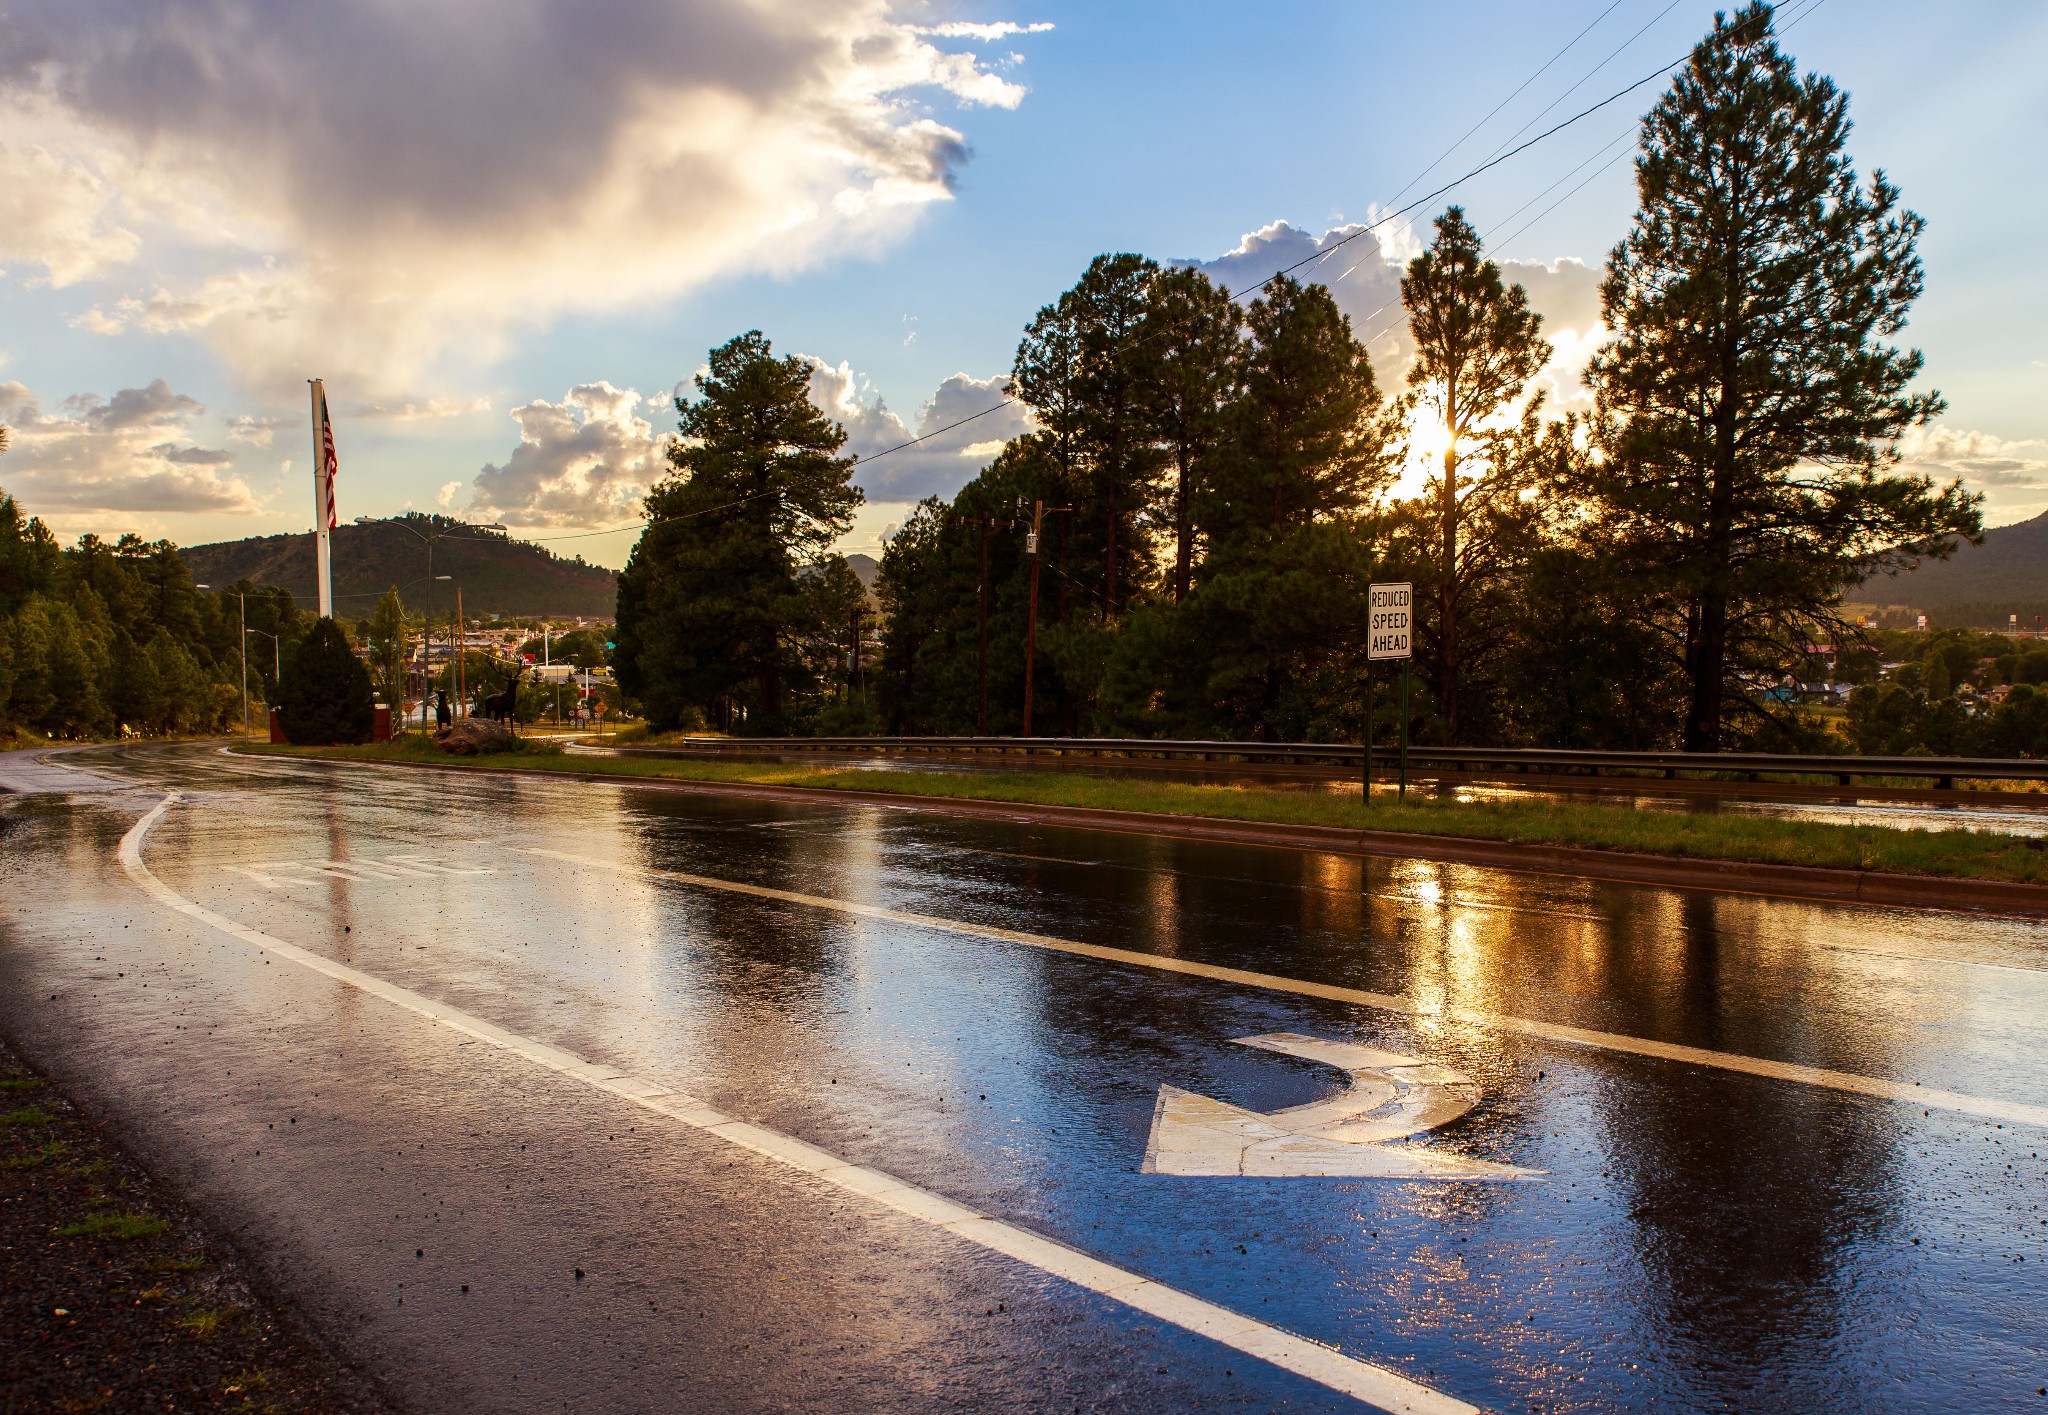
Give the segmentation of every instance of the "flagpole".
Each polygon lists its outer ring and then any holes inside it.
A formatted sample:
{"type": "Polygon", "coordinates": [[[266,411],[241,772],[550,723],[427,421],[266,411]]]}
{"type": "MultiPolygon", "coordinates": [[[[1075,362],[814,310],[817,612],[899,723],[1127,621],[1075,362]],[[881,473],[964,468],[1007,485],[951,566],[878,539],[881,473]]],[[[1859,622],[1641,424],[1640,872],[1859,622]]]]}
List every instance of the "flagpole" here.
{"type": "Polygon", "coordinates": [[[312,435],[312,461],[316,507],[316,584],[319,616],[330,619],[333,614],[330,529],[333,518],[326,446],[330,434],[326,425],[327,413],[323,379],[309,379],[312,435]]]}

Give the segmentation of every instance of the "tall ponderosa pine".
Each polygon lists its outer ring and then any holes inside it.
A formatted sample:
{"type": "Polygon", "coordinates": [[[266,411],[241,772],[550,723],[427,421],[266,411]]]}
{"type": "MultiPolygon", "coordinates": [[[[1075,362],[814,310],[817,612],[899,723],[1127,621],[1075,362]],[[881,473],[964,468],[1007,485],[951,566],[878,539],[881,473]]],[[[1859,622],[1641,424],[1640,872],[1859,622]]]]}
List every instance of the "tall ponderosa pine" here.
{"type": "Polygon", "coordinates": [[[1880,173],[1862,187],[1844,151],[1850,127],[1846,97],[1824,76],[1801,76],[1772,38],[1770,6],[1755,3],[1716,25],[1645,122],[1637,175],[1641,206],[1630,234],[1614,251],[1602,293],[1605,321],[1618,336],[1591,364],[1603,456],[1583,490],[1609,532],[1611,553],[1656,581],[1690,686],[1681,739],[1688,750],[1717,751],[1740,672],[1768,664],[1810,631],[1828,632],[1840,593],[1872,571],[1951,552],[1955,537],[1979,532],[1977,500],[1959,487],[1895,474],[1897,438],[1943,409],[1938,394],[1910,392],[1922,356],[1891,345],[1923,283],[1915,246],[1923,224],[1880,173]]]}
{"type": "MultiPolygon", "coordinates": [[[[1325,287],[1282,278],[1273,281],[1248,311],[1225,437],[1197,507],[1204,552],[1193,593],[1169,623],[1144,625],[1138,654],[1113,655],[1110,669],[1128,682],[1149,656],[1148,672],[1168,684],[1160,705],[1185,729],[1260,737],[1334,737],[1351,730],[1371,562],[1355,516],[1392,478],[1386,422],[1367,353],[1325,287]]],[[[1115,695],[1128,702],[1139,695],[1126,686],[1115,695]]]]}
{"type": "Polygon", "coordinates": [[[1145,582],[1152,566],[1147,519],[1161,463],[1146,396],[1144,332],[1157,266],[1139,255],[1099,255],[1074,287],[1036,315],[1019,346],[1012,374],[1016,395],[1034,411],[1074,500],[1073,535],[1078,550],[1076,570],[1100,581],[1104,619],[1113,619],[1128,596],[1145,582]]]}
{"type": "Polygon", "coordinates": [[[1391,478],[1392,468],[1386,453],[1386,431],[1368,351],[1353,338],[1348,320],[1323,285],[1302,286],[1284,276],[1272,281],[1245,314],[1248,340],[1240,352],[1236,398],[1228,409],[1227,436],[1202,499],[1201,524],[1211,569],[1265,556],[1299,526],[1357,510],[1391,478]]]}
{"type": "Polygon", "coordinates": [[[704,709],[728,725],[733,706],[746,706],[748,730],[758,734],[783,730],[787,692],[816,676],[802,651],[802,641],[822,627],[813,580],[833,541],[846,531],[863,494],[850,481],[853,459],[837,456],[847,434],[808,400],[810,367],[799,358],[775,358],[768,340],[754,330],[711,352],[708,371],[696,377],[697,401],[677,396],[681,434],[668,453],[674,470],[645,500],[650,521],[619,580],[616,672],[623,690],[641,699],[656,727],[675,727],[691,709],[704,709]]]}
{"type": "Polygon", "coordinates": [[[1210,478],[1227,427],[1226,412],[1235,392],[1242,312],[1229,293],[1193,267],[1176,267],[1157,274],[1137,347],[1152,433],[1166,454],[1170,469],[1153,519],[1171,529],[1175,551],[1170,585],[1172,603],[1182,603],[1190,591],[1195,548],[1194,508],[1210,478]]]}
{"type": "Polygon", "coordinates": [[[1515,495],[1493,453],[1509,432],[1485,426],[1523,395],[1529,381],[1549,357],[1550,345],[1539,337],[1540,316],[1530,309],[1522,287],[1505,285],[1497,265],[1483,256],[1481,239],[1456,206],[1437,219],[1433,244],[1411,261],[1400,287],[1418,354],[1408,373],[1414,413],[1438,420],[1447,439],[1439,472],[1422,494],[1432,518],[1426,593],[1433,609],[1426,619],[1431,677],[1447,743],[1460,741],[1461,620],[1466,600],[1480,581],[1501,570],[1494,536],[1467,534],[1467,522],[1490,523],[1495,501],[1515,495]]]}

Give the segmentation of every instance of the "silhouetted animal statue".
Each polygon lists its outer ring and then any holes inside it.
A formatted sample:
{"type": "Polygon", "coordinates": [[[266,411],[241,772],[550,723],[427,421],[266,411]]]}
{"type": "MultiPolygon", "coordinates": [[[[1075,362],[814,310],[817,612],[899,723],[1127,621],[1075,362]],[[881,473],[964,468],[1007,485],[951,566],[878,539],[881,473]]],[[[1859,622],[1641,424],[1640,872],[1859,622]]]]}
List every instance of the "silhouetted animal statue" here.
{"type": "Polygon", "coordinates": [[[495,720],[510,726],[513,719],[516,702],[518,685],[523,672],[523,665],[515,665],[513,675],[502,691],[484,698],[481,715],[488,719],[495,720]]]}

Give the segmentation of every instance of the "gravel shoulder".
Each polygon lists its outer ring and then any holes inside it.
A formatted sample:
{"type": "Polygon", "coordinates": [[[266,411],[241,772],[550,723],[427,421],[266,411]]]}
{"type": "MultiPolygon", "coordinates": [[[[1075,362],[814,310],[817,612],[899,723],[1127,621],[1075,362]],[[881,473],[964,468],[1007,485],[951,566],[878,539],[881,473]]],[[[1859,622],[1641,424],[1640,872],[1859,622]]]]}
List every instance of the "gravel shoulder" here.
{"type": "Polygon", "coordinates": [[[260,1294],[235,1256],[120,1148],[105,1124],[77,1108],[0,1043],[0,1334],[0,1409],[11,1412],[213,1411],[382,1415],[393,1410],[369,1385],[260,1294]]]}

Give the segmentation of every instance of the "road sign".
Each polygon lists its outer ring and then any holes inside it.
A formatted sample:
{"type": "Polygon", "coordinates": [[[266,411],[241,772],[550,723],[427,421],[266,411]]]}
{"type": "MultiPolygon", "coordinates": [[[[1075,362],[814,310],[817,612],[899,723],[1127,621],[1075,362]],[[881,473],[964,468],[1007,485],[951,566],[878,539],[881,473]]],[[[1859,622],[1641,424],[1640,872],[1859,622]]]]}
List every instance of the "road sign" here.
{"type": "Polygon", "coordinates": [[[1534,1180],[1542,1173],[1446,1151],[1391,1144],[1447,1124],[1470,1110],[1480,1097],[1479,1085],[1463,1073],[1413,1057],[1304,1035],[1281,1033],[1236,1039],[1241,1044],[1317,1062],[1347,1072],[1351,1086],[1327,1100],[1262,1114],[1170,1086],[1161,1087],[1142,1172],[1190,1176],[1298,1176],[1454,1180],[1534,1180]]]}
{"type": "Polygon", "coordinates": [[[1374,583],[1369,586],[1369,660],[1404,660],[1412,658],[1412,583],[1374,583]]]}

